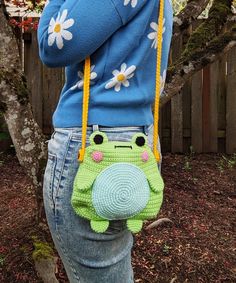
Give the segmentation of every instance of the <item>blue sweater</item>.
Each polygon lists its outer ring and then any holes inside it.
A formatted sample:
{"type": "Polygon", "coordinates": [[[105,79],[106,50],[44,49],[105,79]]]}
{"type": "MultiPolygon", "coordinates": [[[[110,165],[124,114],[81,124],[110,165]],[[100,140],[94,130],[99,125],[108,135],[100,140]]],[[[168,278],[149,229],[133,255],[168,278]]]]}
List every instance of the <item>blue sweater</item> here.
{"type": "MultiPolygon", "coordinates": [[[[42,14],[39,24],[38,33],[39,51],[42,62],[50,67],[65,67],[66,80],[56,109],[53,115],[53,127],[74,127],[81,126],[83,85],[83,77],[84,61],[87,56],[91,56],[91,86],[88,125],[95,124],[114,127],[119,126],[137,126],[150,125],[153,121],[152,109],[155,93],[156,51],[157,46],[156,37],[159,6],[159,0],[49,0],[42,14]]],[[[165,10],[163,34],[163,48],[161,72],[162,76],[162,90],[164,87],[172,31],[173,12],[170,0],[165,0],[165,10]]]]}

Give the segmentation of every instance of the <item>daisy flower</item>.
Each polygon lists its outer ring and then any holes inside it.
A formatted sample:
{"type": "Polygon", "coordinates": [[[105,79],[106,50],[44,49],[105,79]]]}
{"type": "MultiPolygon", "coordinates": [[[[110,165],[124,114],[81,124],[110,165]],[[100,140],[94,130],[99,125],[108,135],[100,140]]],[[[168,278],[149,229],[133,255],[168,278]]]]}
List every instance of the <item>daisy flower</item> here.
{"type": "Polygon", "coordinates": [[[137,4],[138,0],[124,0],[124,6],[126,6],[131,2],[132,9],[133,8],[135,8],[137,4]]]}
{"type": "Polygon", "coordinates": [[[121,70],[114,70],[112,73],[114,77],[106,84],[105,88],[108,89],[114,87],[115,91],[118,92],[120,91],[122,85],[126,87],[129,87],[130,84],[128,80],[132,78],[134,75],[134,71],[136,70],[136,66],[134,65],[131,66],[127,68],[127,66],[124,62],[121,66],[121,70]]]}
{"type": "MultiPolygon", "coordinates": [[[[83,72],[79,71],[78,72],[78,76],[80,79],[75,85],[71,87],[71,90],[74,90],[78,88],[78,89],[82,89],[84,84],[84,76],[83,72]]],[[[91,81],[93,80],[97,77],[97,73],[95,72],[93,72],[93,71],[95,67],[95,65],[92,65],[90,71],[90,85],[92,85],[96,82],[91,81]]]]}
{"type": "MultiPolygon", "coordinates": [[[[155,31],[148,34],[148,38],[151,40],[153,40],[153,42],[151,46],[151,48],[155,48],[156,50],[157,46],[157,40],[158,24],[156,22],[152,22],[150,25],[150,27],[155,31]]],[[[164,34],[166,29],[165,26],[165,17],[163,20],[163,34],[164,34]]]]}
{"type": "Polygon", "coordinates": [[[75,20],[71,19],[66,20],[67,15],[68,11],[67,10],[63,10],[62,14],[58,13],[56,20],[53,18],[52,17],[49,24],[48,33],[49,34],[48,41],[48,45],[51,46],[53,45],[55,41],[58,48],[58,49],[62,49],[64,45],[63,40],[63,39],[67,40],[71,40],[72,38],[73,37],[71,32],[67,31],[67,29],[71,27],[74,23],[74,21],[75,20]]]}

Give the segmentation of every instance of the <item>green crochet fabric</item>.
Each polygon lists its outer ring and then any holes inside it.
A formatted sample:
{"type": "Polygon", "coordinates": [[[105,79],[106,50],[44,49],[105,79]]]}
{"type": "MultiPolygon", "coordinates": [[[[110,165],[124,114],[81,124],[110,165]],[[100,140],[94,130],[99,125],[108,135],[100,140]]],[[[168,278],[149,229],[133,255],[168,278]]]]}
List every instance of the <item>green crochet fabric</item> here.
{"type": "Polygon", "coordinates": [[[134,135],[131,142],[109,142],[107,136],[103,133],[96,131],[90,137],[90,145],[86,149],[84,160],[80,165],[79,169],[75,178],[71,202],[75,212],[79,215],[89,220],[92,229],[98,233],[102,233],[106,231],[111,220],[126,219],[128,229],[134,233],[141,231],[144,220],[154,218],[158,213],[162,203],[164,184],[158,169],[155,157],[147,143],[146,135],[140,133],[134,135]]]}

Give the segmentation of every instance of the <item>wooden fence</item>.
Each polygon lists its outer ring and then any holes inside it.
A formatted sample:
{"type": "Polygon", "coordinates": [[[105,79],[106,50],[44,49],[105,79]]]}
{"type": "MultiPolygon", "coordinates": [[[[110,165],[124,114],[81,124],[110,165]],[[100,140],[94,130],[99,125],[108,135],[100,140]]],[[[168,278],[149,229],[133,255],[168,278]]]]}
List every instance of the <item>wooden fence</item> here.
{"type": "MultiPolygon", "coordinates": [[[[233,49],[214,63],[206,67],[193,76],[193,78],[186,83],[182,91],[161,109],[160,134],[163,152],[187,152],[191,149],[196,152],[217,152],[236,153],[236,48],[233,49]]],[[[51,121],[52,114],[55,108],[64,79],[64,73],[62,69],[50,69],[42,65],[38,57],[38,51],[36,35],[24,34],[24,67],[32,94],[31,100],[35,117],[45,134],[49,134],[52,130],[51,121]]],[[[182,39],[175,41],[172,46],[171,59],[173,62],[181,49],[182,39]]]]}

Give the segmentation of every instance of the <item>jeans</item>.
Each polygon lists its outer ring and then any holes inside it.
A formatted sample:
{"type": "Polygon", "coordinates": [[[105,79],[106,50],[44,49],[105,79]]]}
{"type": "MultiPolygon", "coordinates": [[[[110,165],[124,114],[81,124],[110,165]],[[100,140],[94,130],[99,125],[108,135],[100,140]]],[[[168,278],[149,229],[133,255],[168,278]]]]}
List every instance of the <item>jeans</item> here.
{"type": "MultiPolygon", "coordinates": [[[[46,215],[51,234],[56,248],[61,258],[68,276],[70,283],[129,283],[134,282],[131,261],[131,250],[133,243],[133,238],[130,232],[126,228],[123,221],[111,221],[108,229],[105,233],[99,234],[92,231],[88,220],[82,218],[74,213],[73,209],[70,203],[73,186],[73,182],[79,165],[77,160],[78,152],[81,146],[81,128],[56,128],[48,143],[48,160],[44,176],[44,181],[43,192],[46,215]]],[[[152,146],[153,132],[153,125],[146,127],[122,127],[116,128],[100,127],[99,130],[106,133],[109,140],[118,141],[130,141],[133,135],[138,132],[143,132],[147,135],[149,145],[152,146]]],[[[93,131],[98,129],[98,126],[88,127],[87,139],[93,131]]]]}

